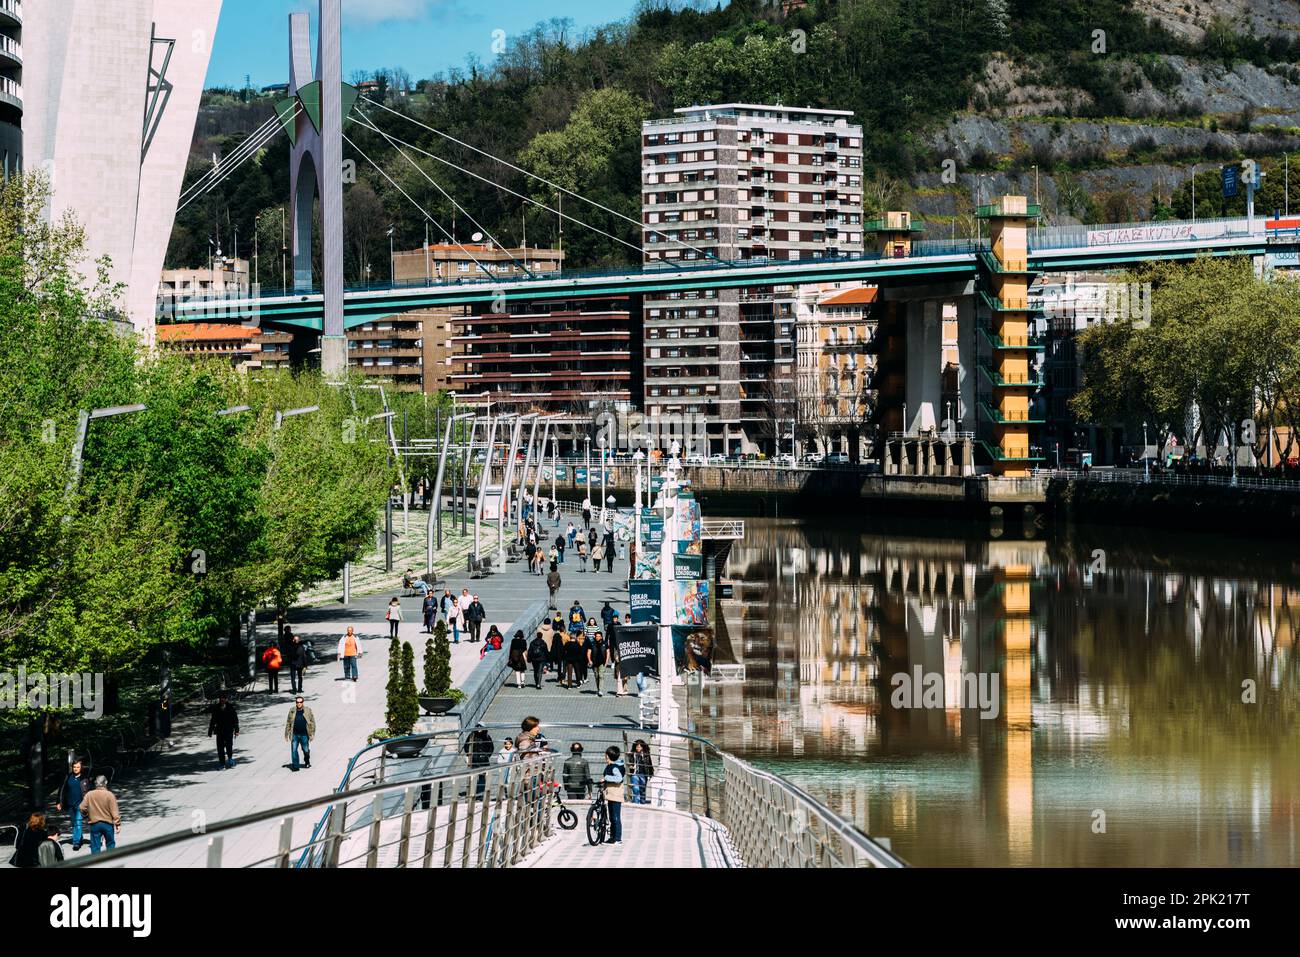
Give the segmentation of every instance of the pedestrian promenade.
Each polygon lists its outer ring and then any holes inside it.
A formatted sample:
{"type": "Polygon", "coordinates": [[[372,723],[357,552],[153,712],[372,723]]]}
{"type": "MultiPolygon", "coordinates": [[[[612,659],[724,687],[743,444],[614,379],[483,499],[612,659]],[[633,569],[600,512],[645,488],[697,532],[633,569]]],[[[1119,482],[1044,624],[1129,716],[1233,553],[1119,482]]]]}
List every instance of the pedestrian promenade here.
{"type": "MultiPolygon", "coordinates": [[[[279,694],[270,694],[261,669],[254,689],[236,698],[241,731],[235,742],[235,769],[217,767],[215,739],[207,737],[207,715],[193,712],[176,720],[168,746],[143,765],[119,775],[111,787],[119,800],[124,825],[117,838],[122,846],[161,835],[202,829],[204,825],[327,794],[338,785],[352,756],[365,745],[369,734],[384,725],[389,640],[385,611],[389,598],[402,595],[398,571],[391,588],[344,605],[338,600],[293,609],[288,620],[295,634],[313,641],[322,661],[306,670],[304,696],[316,719],[317,737],[312,746],[312,768],[293,773],[283,727],[293,701],[287,668],[281,672],[279,694]],[[359,682],[344,681],[335,646],[349,624],[361,638],[365,654],[359,661],[359,682]]],[[[479,595],[487,613],[483,634],[495,623],[504,634],[517,615],[547,590],[543,579],[528,576],[521,566],[509,565],[501,574],[471,582],[465,573],[448,575],[448,586],[457,595],[464,586],[479,595]]],[[[249,863],[277,841],[275,836],[250,830],[224,848],[225,866],[249,863]]],[[[398,635],[415,648],[417,684],[421,675],[424,646],[419,597],[402,598],[404,620],[398,635]]],[[[203,866],[202,848],[196,845],[163,851],[136,865],[167,866],[203,866]]],[[[478,665],[482,643],[452,645],[452,683],[460,685],[478,665]]],[[[269,616],[259,616],[259,641],[268,642],[275,626],[269,616]]],[[[67,820],[56,814],[54,825],[67,834],[67,820]]]]}
{"type": "MultiPolygon", "coordinates": [[[[313,642],[321,661],[306,670],[304,698],[316,717],[317,736],[312,746],[312,766],[293,773],[283,728],[293,701],[287,668],[281,672],[279,693],[271,694],[260,668],[256,685],[235,698],[240,724],[233,770],[217,765],[215,739],[207,737],[207,715],[196,710],[176,720],[167,746],[145,764],[118,775],[111,786],[119,801],[124,825],[117,838],[122,846],[167,834],[202,831],[208,824],[328,794],[338,785],[352,756],[365,745],[369,734],[384,724],[389,641],[385,611],[389,598],[402,595],[400,562],[388,579],[371,575],[371,594],[343,606],[337,581],[314,589],[315,603],[294,608],[287,618],[294,633],[313,642]],[[350,624],[363,643],[358,682],[344,681],[335,645],[350,624]]],[[[498,695],[485,721],[517,722],[536,712],[546,720],[636,724],[637,698],[596,697],[593,686],[566,692],[549,680],[541,692],[509,686],[498,695]]],[[[507,564],[485,579],[470,580],[464,569],[442,569],[453,595],[466,588],[479,597],[487,613],[483,634],[495,623],[507,639],[499,654],[507,654],[510,624],[535,601],[548,595],[544,576],[533,576],[521,562],[507,564]]],[[[626,617],[626,560],[615,562],[615,572],[581,572],[571,554],[560,570],[563,581],[556,603],[563,613],[576,597],[589,615],[597,616],[605,599],[626,617]]],[[[250,864],[277,844],[277,834],[247,828],[223,847],[223,866],[250,864]]],[[[403,597],[399,637],[414,644],[418,682],[425,644],[418,597],[403,597]]],[[[133,866],[203,866],[202,842],[194,842],[133,862],[133,866]]],[[[452,645],[453,684],[460,685],[478,664],[482,643],[452,645]]],[[[259,643],[269,642],[275,626],[269,614],[259,614],[259,643]]],[[[56,815],[54,825],[67,835],[67,820],[56,815]]],[[[553,539],[555,523],[543,522],[553,539]]],[[[307,838],[295,833],[295,843],[307,838]]]]}

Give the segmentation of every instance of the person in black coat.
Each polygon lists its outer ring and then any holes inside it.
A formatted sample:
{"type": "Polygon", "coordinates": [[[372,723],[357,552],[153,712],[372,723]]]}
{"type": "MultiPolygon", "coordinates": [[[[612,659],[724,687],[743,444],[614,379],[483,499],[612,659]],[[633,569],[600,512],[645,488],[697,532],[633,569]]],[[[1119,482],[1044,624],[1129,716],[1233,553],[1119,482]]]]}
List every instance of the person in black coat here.
{"type": "Polygon", "coordinates": [[[526,660],[533,665],[535,688],[541,690],[543,671],[550,657],[550,650],[540,632],[538,632],[529,644],[526,653],[526,660]]]}
{"type": "Polygon", "coordinates": [[[612,574],[616,547],[615,537],[612,530],[607,532],[604,537],[605,558],[607,566],[607,572],[612,574]]]}
{"type": "Polygon", "coordinates": [[[522,630],[517,630],[511,642],[508,654],[508,666],[515,672],[516,687],[523,687],[523,677],[527,669],[529,657],[529,647],[522,630]]]}
{"type": "Polygon", "coordinates": [[[57,842],[58,832],[47,830],[45,814],[38,812],[30,814],[27,825],[18,841],[10,862],[16,868],[33,868],[63,861],[62,851],[57,842]],[[42,848],[47,842],[52,845],[45,853],[45,862],[42,861],[42,848]]]}
{"type": "Polygon", "coordinates": [[[208,737],[216,736],[219,766],[223,768],[233,768],[235,764],[233,753],[234,738],[239,735],[239,723],[236,710],[230,701],[228,692],[220,692],[218,703],[212,709],[208,731],[208,737]]]}
{"type": "MultiPolygon", "coordinates": [[[[478,769],[488,767],[495,750],[494,742],[486,728],[480,723],[467,741],[463,749],[469,760],[470,769],[478,769]]],[[[482,797],[486,784],[486,774],[480,774],[477,778],[475,797],[482,797]]]]}
{"type": "Polygon", "coordinates": [[[290,633],[286,627],[285,635],[290,642],[288,653],[285,657],[290,666],[291,692],[295,694],[301,694],[304,690],[304,672],[308,662],[307,648],[299,637],[290,633]]]}
{"type": "Polygon", "coordinates": [[[577,688],[585,670],[587,654],[583,638],[578,637],[563,644],[564,659],[564,675],[568,687],[577,688]]]}

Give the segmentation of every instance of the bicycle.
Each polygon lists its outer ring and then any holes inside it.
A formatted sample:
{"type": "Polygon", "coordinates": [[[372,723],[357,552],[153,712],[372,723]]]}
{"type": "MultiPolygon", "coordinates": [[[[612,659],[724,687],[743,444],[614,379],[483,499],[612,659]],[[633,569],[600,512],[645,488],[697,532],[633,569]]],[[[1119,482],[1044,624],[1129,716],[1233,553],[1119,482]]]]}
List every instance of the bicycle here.
{"type": "Polygon", "coordinates": [[[599,783],[596,788],[596,796],[588,810],[586,827],[588,839],[591,846],[599,846],[604,843],[609,831],[609,817],[604,787],[599,783]]]}
{"type": "Polygon", "coordinates": [[[560,828],[564,830],[572,830],[577,827],[578,819],[576,813],[565,805],[561,797],[562,789],[556,786],[556,801],[559,805],[559,810],[557,816],[557,822],[560,828]]]}

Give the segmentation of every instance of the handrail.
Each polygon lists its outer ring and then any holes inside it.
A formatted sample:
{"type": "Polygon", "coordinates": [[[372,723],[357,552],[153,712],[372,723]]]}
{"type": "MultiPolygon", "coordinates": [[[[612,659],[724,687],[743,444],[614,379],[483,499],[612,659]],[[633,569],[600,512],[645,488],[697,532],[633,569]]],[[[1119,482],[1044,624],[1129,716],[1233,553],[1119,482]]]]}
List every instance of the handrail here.
{"type": "MultiPolygon", "coordinates": [[[[166,835],[64,865],[74,867],[118,866],[139,861],[160,850],[204,843],[208,867],[222,866],[224,836],[260,825],[279,823],[277,843],[247,866],[270,865],[287,869],[291,855],[327,868],[356,863],[378,868],[382,852],[396,847],[396,866],[434,866],[435,844],[442,859],[436,866],[497,867],[514,865],[551,835],[551,813],[556,792],[557,753],[549,752],[536,758],[424,775],[338,792],[210,825],[204,832],[166,835]],[[315,829],[301,848],[292,847],[293,818],[323,808],[327,827],[315,829]],[[422,837],[411,835],[417,801],[430,809],[422,837]],[[421,861],[411,861],[412,841],[422,841],[421,861]],[[357,853],[340,861],[343,847],[357,853]]],[[[694,812],[702,796],[702,813],[724,826],[742,861],[753,866],[853,866],[902,867],[905,863],[796,785],[717,748],[711,741],[693,734],[653,731],[620,725],[554,723],[543,726],[549,732],[567,728],[605,732],[626,746],[626,736],[638,733],[661,740],[658,774],[685,773],[685,793],[678,792],[677,808],[694,812]],[[692,784],[703,773],[701,793],[692,784]]],[[[358,750],[348,769],[359,767],[363,755],[379,745],[358,750]]],[[[488,730],[516,730],[513,725],[491,724],[488,730]]]]}

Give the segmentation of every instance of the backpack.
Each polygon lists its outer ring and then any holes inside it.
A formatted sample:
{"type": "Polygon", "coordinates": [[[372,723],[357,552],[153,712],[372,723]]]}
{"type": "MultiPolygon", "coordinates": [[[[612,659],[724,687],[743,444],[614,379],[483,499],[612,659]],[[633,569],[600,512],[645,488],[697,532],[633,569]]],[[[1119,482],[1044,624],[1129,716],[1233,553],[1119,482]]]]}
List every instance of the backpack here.
{"type": "Polygon", "coordinates": [[[263,654],[263,662],[268,670],[277,670],[281,668],[282,664],[282,656],[280,650],[274,646],[270,646],[263,654]]]}

